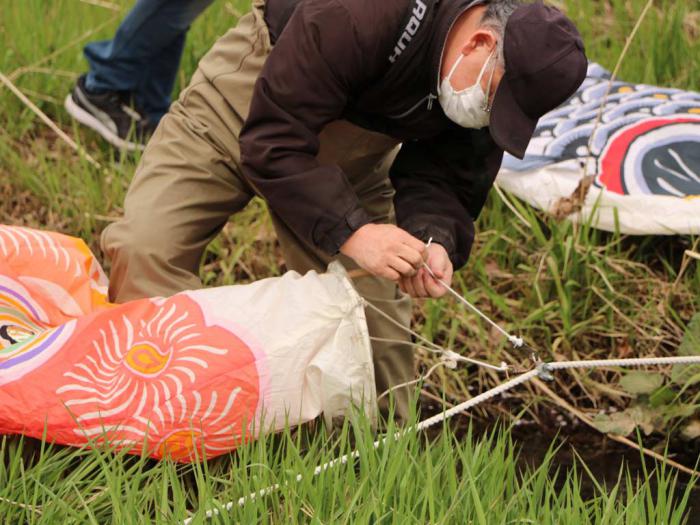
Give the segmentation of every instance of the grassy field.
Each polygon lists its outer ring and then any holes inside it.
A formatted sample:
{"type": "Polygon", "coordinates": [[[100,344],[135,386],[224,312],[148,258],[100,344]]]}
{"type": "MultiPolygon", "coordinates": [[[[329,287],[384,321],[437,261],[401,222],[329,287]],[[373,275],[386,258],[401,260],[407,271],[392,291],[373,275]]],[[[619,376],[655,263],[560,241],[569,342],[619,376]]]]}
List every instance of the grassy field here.
{"type": "MultiPolygon", "coordinates": [[[[456,288],[510,330],[521,334],[546,360],[676,355],[681,343],[688,352],[699,346],[686,334],[690,322],[700,309],[700,265],[687,252],[698,252],[700,239],[692,237],[631,237],[560,222],[511,198],[522,220],[514,215],[502,198],[493,192],[478,223],[478,238],[469,265],[455,276],[456,288]]],[[[446,430],[428,447],[416,436],[374,451],[365,448],[356,466],[343,466],[314,480],[292,485],[237,512],[231,522],[295,522],[586,523],[680,523],[684,504],[681,497],[671,504],[673,475],[659,468],[638,486],[623,473],[617,486],[601,488],[584,501],[578,489],[585,468],[554,479],[551,454],[539,468],[519,476],[507,432],[472,439],[446,430]]],[[[76,153],[7,88],[0,87],[0,222],[61,231],[84,238],[98,254],[98,233],[118,214],[138,157],[120,158],[95,135],[74,125],[63,111],[62,101],[85,66],[80,50],[87,40],[110,37],[131,1],[11,0],[0,8],[0,71],[96,160],[91,162],[76,153]]],[[[222,503],[310,469],[349,447],[349,442],[371,443],[366,424],[330,437],[288,435],[248,446],[232,457],[191,468],[93,452],[29,447],[15,438],[4,438],[0,452],[0,516],[5,522],[138,523],[141,515],[165,524],[186,517],[192,509],[208,508],[213,497],[222,503]]],[[[662,452],[666,446],[692,460],[698,453],[700,375],[680,374],[671,369],[629,374],[612,369],[559,375],[547,389],[536,383],[515,392],[506,402],[474,411],[473,419],[488,422],[497,416],[541,430],[579,419],[611,433],[641,432],[644,445],[662,452]],[[551,417],[552,408],[565,419],[551,417]]],[[[656,0],[623,62],[619,75],[626,80],[700,90],[700,1],[656,0]]],[[[242,283],[285,271],[263,204],[257,201],[230,223],[209,249],[201,273],[208,285],[242,283]]],[[[527,358],[508,349],[499,336],[449,299],[416,304],[415,327],[424,335],[469,357],[525,365],[527,358]]],[[[646,0],[557,0],[580,26],[591,58],[612,70],[646,0]]],[[[191,30],[177,87],[185,86],[201,54],[246,10],[247,1],[217,1],[191,30]]],[[[426,399],[457,403],[501,381],[493,371],[461,369],[455,371],[440,369],[421,387],[426,399]]],[[[420,355],[420,373],[434,364],[430,356],[420,355]]]]}
{"type": "MultiPolygon", "coordinates": [[[[588,477],[585,467],[555,476],[552,450],[537,467],[522,473],[516,460],[514,444],[500,432],[477,438],[469,433],[458,440],[448,427],[432,442],[412,433],[399,442],[391,441],[376,451],[371,445],[374,437],[362,421],[352,430],[348,425],[330,437],[324,432],[285,434],[246,445],[229,457],[187,467],[113,454],[109,451],[37,450],[12,440],[4,440],[0,449],[5,465],[0,465],[0,514],[4,523],[84,523],[105,524],[178,523],[191,515],[189,508],[220,508],[228,502],[279,482],[281,489],[216,517],[211,523],[394,523],[493,524],[536,523],[542,525],[575,524],[684,524],[690,490],[678,495],[675,475],[663,468],[645,473],[644,480],[638,482],[620,470],[619,482],[613,486],[596,485],[584,500],[581,490],[581,477],[588,477]],[[328,470],[314,478],[311,474],[316,466],[352,450],[356,443],[360,451],[357,463],[328,470]],[[296,473],[306,476],[296,483],[296,473]]],[[[207,523],[202,512],[196,514],[193,523],[207,523]]]]}

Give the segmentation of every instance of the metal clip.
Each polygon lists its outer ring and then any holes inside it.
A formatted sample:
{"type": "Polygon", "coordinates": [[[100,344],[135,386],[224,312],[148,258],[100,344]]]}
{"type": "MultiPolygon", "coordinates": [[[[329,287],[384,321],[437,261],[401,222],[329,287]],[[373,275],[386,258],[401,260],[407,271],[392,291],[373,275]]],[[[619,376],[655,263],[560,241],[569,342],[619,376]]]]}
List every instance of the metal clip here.
{"type": "Polygon", "coordinates": [[[552,374],[552,370],[548,363],[540,362],[536,368],[539,376],[542,380],[549,381],[554,381],[554,375],[552,374]]]}

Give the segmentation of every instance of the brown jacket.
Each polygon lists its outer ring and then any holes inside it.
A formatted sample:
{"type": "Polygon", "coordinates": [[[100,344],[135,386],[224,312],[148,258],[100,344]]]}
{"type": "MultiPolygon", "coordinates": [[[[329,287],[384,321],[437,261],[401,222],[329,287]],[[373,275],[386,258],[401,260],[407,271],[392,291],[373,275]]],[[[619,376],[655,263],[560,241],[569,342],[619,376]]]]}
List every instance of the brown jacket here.
{"type": "Polygon", "coordinates": [[[316,159],[319,147],[318,134],[326,123],[344,118],[362,127],[397,138],[404,143],[391,169],[391,179],[396,191],[395,203],[398,225],[426,242],[430,236],[446,248],[455,267],[461,267],[468,259],[474,235],[473,221],[478,215],[499,168],[503,153],[486,130],[463,129],[447,119],[436,100],[441,57],[448,30],[461,12],[485,0],[267,0],[266,17],[275,45],[257,82],[248,118],[240,136],[244,172],[275,210],[298,234],[329,254],[335,254],[353,232],[370,221],[339,166],[321,166],[316,159]]]}

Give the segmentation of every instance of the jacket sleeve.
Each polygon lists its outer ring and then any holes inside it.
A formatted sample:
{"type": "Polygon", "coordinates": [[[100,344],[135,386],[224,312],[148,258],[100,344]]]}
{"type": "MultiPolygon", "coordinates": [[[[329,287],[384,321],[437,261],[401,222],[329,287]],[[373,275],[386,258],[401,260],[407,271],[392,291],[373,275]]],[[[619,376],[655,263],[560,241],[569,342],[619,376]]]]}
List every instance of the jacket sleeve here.
{"type": "Polygon", "coordinates": [[[474,238],[474,220],[478,217],[501,164],[503,152],[494,142],[487,129],[477,130],[453,128],[431,140],[405,142],[391,168],[391,179],[396,190],[395,203],[398,225],[426,243],[429,238],[445,247],[455,268],[460,268],[467,262],[474,238]]]}
{"type": "Polygon", "coordinates": [[[318,136],[324,125],[341,117],[351,93],[355,92],[368,73],[363,59],[366,55],[360,42],[351,16],[337,0],[308,0],[299,4],[277,41],[255,85],[249,114],[240,135],[240,142],[244,174],[257,190],[268,202],[272,210],[303,239],[331,255],[336,254],[341,246],[354,231],[370,221],[343,171],[336,165],[321,165],[316,158],[320,146],[318,136]]]}

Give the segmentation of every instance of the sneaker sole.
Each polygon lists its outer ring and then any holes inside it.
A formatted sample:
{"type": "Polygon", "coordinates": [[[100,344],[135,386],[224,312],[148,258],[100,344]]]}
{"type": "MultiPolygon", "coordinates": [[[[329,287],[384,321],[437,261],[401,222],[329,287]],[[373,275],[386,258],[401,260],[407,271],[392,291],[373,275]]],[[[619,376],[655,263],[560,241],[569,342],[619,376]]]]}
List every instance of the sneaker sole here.
{"type": "Polygon", "coordinates": [[[127,141],[121,138],[109,129],[101,122],[87,111],[78,105],[73,99],[71,93],[65,98],[64,106],[69,115],[82,124],[90,128],[99,134],[108,142],[117,148],[129,151],[144,151],[145,145],[127,141]]]}

